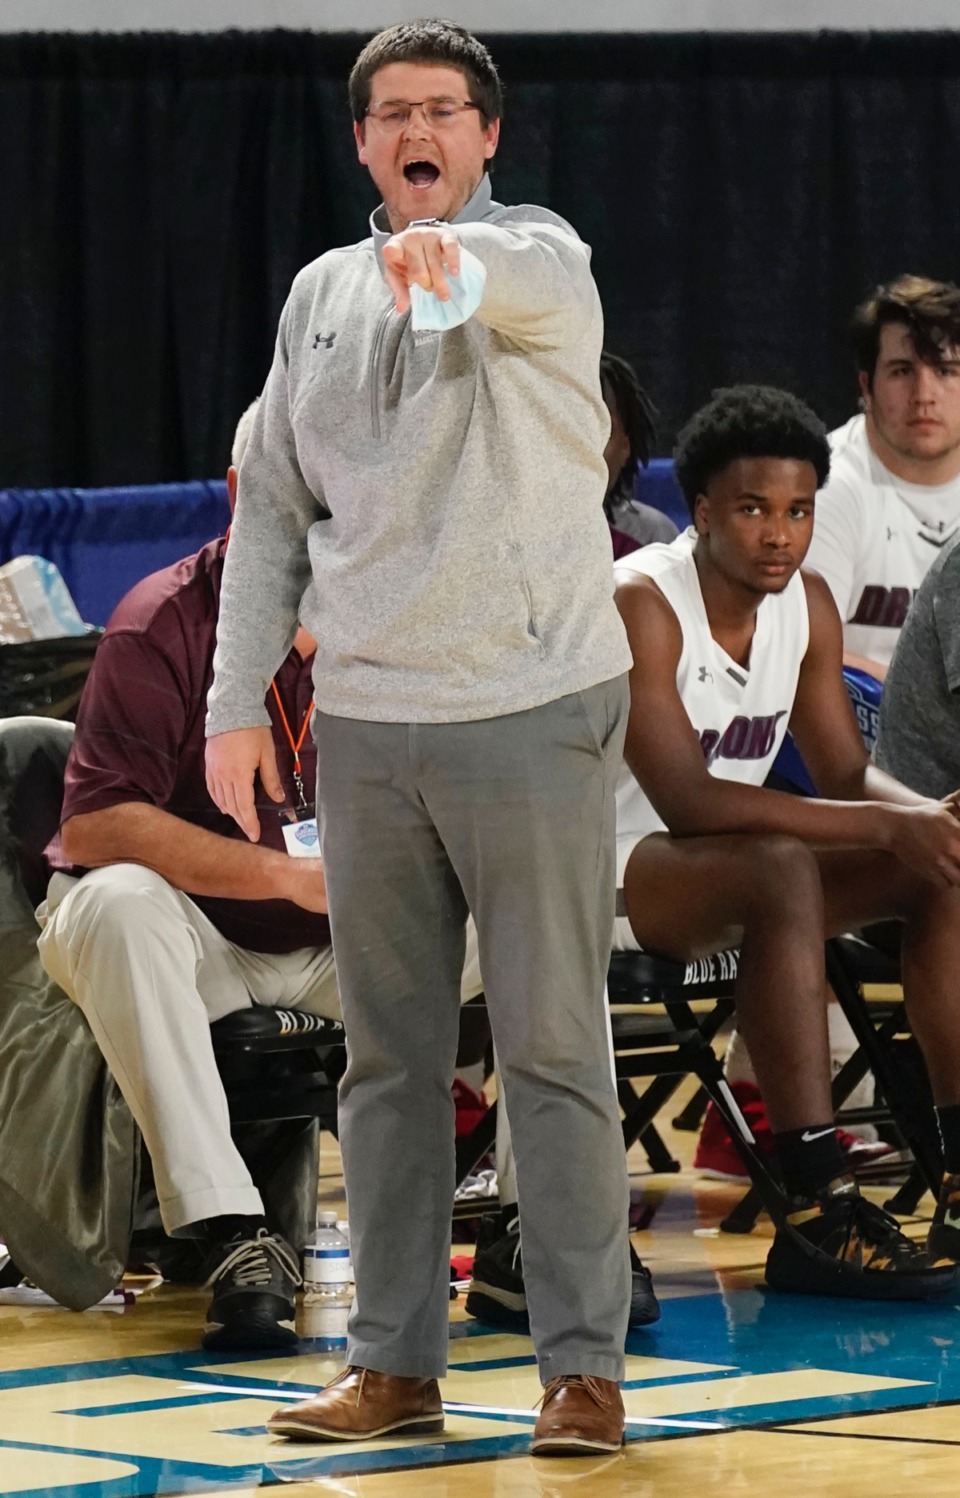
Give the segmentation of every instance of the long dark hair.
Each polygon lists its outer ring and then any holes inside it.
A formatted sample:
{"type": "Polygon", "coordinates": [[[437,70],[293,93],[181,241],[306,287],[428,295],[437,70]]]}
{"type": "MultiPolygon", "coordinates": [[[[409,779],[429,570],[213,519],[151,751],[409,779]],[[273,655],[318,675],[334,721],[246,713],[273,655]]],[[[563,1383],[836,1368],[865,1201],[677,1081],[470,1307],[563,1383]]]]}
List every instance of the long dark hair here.
{"type": "Polygon", "coordinates": [[[629,442],[630,453],[605,502],[605,509],[610,520],[613,504],[632,497],[634,479],[638,466],[648,466],[655,439],[657,410],[638,378],[632,364],[604,349],[601,355],[600,366],[601,386],[610,392],[629,442]]]}

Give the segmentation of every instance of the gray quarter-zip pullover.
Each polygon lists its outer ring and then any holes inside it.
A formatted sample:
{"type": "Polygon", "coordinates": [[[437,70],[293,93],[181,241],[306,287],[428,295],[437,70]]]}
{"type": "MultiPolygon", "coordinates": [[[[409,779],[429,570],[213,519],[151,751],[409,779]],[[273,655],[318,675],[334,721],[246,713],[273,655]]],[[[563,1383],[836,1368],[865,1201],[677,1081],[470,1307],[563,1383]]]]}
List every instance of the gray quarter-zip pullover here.
{"type": "Polygon", "coordinates": [[[266,723],[264,697],[272,674],[290,646],[299,616],[318,642],[314,673],[317,705],[327,714],[376,721],[464,722],[528,709],[623,673],[632,661],[612,595],[611,545],[602,507],[606,477],[602,453],[609,427],[598,378],[603,319],[586,247],[563,220],[542,207],[496,205],[486,178],[455,221],[459,239],[487,268],[481,308],[463,326],[441,333],[413,333],[408,315],[396,316],[379,260],[390,231],[380,210],[371,218],[372,238],[323,255],[298,274],[282,314],[274,359],[240,472],[238,504],[225,564],[207,734],[266,723]]]}

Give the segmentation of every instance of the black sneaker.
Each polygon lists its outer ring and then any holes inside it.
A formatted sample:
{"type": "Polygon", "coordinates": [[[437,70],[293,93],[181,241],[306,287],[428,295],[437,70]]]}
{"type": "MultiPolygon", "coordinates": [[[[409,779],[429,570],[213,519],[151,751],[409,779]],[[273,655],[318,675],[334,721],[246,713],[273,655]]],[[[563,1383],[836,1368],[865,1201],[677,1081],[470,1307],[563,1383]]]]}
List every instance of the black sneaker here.
{"type": "Polygon", "coordinates": [[[960,1297],[960,1270],[954,1262],[934,1256],[903,1234],[894,1218],[860,1195],[853,1177],[844,1175],[831,1182],[816,1198],[795,1198],[783,1223],[778,1226],[766,1263],[766,1283],[774,1289],[793,1293],[844,1296],[853,1298],[910,1300],[944,1296],[960,1297]]]}
{"type": "MultiPolygon", "coordinates": [[[[491,1241],[483,1231],[482,1225],[465,1305],[468,1314],[485,1324],[526,1334],[530,1332],[522,1268],[519,1215],[509,1220],[505,1230],[491,1241]]],[[[661,1312],[653,1287],[650,1272],[641,1262],[631,1245],[631,1298],[628,1330],[636,1330],[660,1320],[661,1312]]],[[[483,1221],[495,1223],[497,1218],[491,1216],[483,1221]]]]}
{"type": "Polygon", "coordinates": [[[237,1237],[211,1250],[205,1286],[213,1291],[201,1345],[208,1350],[261,1349],[290,1347],[298,1341],[294,1327],[296,1290],[302,1282],[296,1253],[282,1237],[260,1227],[254,1237],[237,1237]]]}
{"type": "Polygon", "coordinates": [[[642,1262],[631,1244],[630,1249],[631,1273],[631,1298],[628,1331],[641,1329],[659,1321],[662,1313],[654,1290],[651,1272],[642,1262]]]}
{"type": "Polygon", "coordinates": [[[960,1262],[960,1174],[944,1174],[933,1221],[928,1235],[927,1250],[932,1257],[960,1262]]]}
{"type": "Polygon", "coordinates": [[[513,1215],[494,1237],[499,1214],[488,1214],[482,1220],[465,1307],[468,1314],[485,1324],[524,1333],[529,1333],[529,1322],[522,1269],[519,1215],[513,1215]]]}

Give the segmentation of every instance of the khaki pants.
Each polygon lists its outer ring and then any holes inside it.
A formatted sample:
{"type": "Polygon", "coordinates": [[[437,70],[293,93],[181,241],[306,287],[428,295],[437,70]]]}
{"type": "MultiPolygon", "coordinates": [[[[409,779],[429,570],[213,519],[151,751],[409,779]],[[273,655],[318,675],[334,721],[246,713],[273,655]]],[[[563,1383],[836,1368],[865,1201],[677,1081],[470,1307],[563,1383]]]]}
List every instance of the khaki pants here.
{"type": "Polygon", "coordinates": [[[332,949],[310,948],[276,956],[247,951],[228,942],[188,896],[142,865],[116,864],[95,870],[78,880],[56,873],[37,915],[43,928],[37,947],[46,972],[79,1005],[139,1127],[151,1157],[164,1227],[172,1235],[207,1218],[225,1214],[261,1215],[262,1201],[232,1140],[226,1100],[214,1058],[209,1026],[212,1021],[255,1004],[304,1010],[330,1018],[341,1017],[332,949]]]}
{"type": "MultiPolygon", "coordinates": [[[[227,942],[191,898],[142,865],[116,864],[91,872],[79,880],[55,873],[37,916],[43,930],[37,945],[44,969],[81,1008],[145,1140],[152,1161],[164,1227],[172,1236],[205,1218],[226,1214],[258,1215],[263,1211],[261,1199],[231,1138],[226,1101],[214,1058],[209,1023],[255,1004],[306,1010],[331,1019],[342,1018],[332,949],[310,948],[276,956],[252,952],[227,942]]],[[[470,920],[466,935],[466,958],[462,978],[462,1002],[481,992],[475,926],[470,920]]]]}

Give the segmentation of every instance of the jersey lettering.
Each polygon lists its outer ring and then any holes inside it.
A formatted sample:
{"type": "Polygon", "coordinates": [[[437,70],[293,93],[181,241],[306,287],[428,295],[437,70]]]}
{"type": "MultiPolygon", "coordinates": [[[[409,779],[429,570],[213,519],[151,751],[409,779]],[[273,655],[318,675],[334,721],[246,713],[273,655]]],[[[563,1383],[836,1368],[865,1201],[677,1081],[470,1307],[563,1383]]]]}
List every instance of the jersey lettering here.
{"type": "Polygon", "coordinates": [[[771,715],[749,718],[742,716],[734,717],[722,734],[716,729],[705,729],[700,736],[701,748],[708,766],[718,759],[737,760],[761,760],[770,753],[774,743],[779,719],[786,715],[786,709],[771,715]]]}
{"type": "Polygon", "coordinates": [[[913,591],[905,587],[888,588],[878,585],[868,585],[863,590],[855,612],[848,622],[852,624],[900,629],[904,624],[913,596],[913,591]]]}

